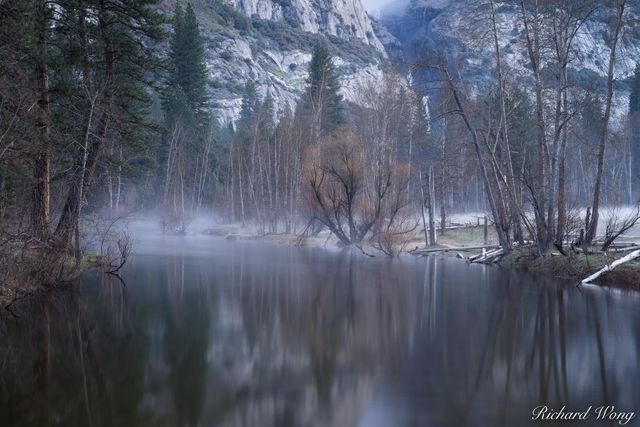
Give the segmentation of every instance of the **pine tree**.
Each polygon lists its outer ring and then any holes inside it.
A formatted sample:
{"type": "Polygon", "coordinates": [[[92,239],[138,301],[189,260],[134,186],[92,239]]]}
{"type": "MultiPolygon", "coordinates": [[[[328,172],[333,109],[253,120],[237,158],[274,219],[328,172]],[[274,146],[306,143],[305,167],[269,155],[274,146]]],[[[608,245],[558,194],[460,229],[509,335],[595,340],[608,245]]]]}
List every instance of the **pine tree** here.
{"type": "Polygon", "coordinates": [[[253,116],[257,107],[257,97],[255,84],[251,80],[245,84],[243,95],[241,109],[238,124],[239,127],[248,127],[253,119],[253,116]]]}
{"type": "Polygon", "coordinates": [[[632,115],[636,113],[640,113],[640,63],[638,63],[635,68],[634,74],[631,81],[631,89],[629,99],[629,114],[632,115]]]}
{"type": "Polygon", "coordinates": [[[135,151],[146,149],[138,144],[148,141],[146,135],[152,127],[148,121],[148,109],[151,104],[149,88],[152,84],[150,77],[160,69],[158,43],[164,36],[162,25],[165,19],[156,11],[157,0],[141,0],[117,1],[95,0],[84,2],[69,0],[66,4],[67,12],[76,12],[77,24],[68,28],[71,34],[78,34],[78,67],[84,80],[77,83],[77,92],[87,92],[86,99],[95,97],[96,109],[86,108],[77,130],[80,149],[74,155],[74,177],[65,201],[61,218],[56,229],[56,237],[65,242],[69,242],[72,234],[77,227],[83,199],[87,197],[98,168],[103,166],[110,178],[111,171],[109,158],[100,164],[101,153],[124,152],[127,146],[136,146],[135,151]],[[89,10],[96,15],[96,19],[89,19],[89,10]]]}
{"type": "MultiPolygon", "coordinates": [[[[174,14],[170,56],[171,68],[163,101],[166,130],[162,155],[166,167],[163,173],[164,189],[163,203],[167,204],[172,198],[173,220],[183,221],[188,213],[197,211],[201,205],[205,181],[211,164],[216,164],[215,160],[209,157],[212,145],[213,126],[207,89],[207,72],[204,56],[204,45],[193,8],[189,2],[184,10],[178,1],[174,14]]],[[[174,224],[179,227],[184,225],[174,224]]]]}
{"type": "Polygon", "coordinates": [[[595,145],[598,137],[598,133],[600,130],[603,118],[603,115],[601,107],[601,103],[596,95],[588,93],[583,100],[578,112],[579,114],[580,128],[583,133],[583,142],[590,145],[595,145]]]}
{"type": "Polygon", "coordinates": [[[273,97],[268,92],[263,101],[260,109],[261,111],[261,133],[265,135],[270,138],[275,130],[275,120],[276,114],[275,103],[273,97]]]}
{"type": "Polygon", "coordinates": [[[304,114],[312,124],[312,140],[316,142],[346,123],[343,98],[339,93],[340,85],[336,69],[326,44],[319,43],[315,46],[309,68],[309,75],[307,79],[307,88],[303,98],[302,106],[304,114]]]}
{"type": "Polygon", "coordinates": [[[202,121],[201,125],[205,125],[209,110],[209,98],[207,94],[207,72],[204,57],[204,45],[193,8],[189,2],[184,13],[179,1],[176,6],[174,17],[174,32],[171,45],[171,56],[173,71],[170,81],[173,91],[182,90],[194,115],[202,121]]]}

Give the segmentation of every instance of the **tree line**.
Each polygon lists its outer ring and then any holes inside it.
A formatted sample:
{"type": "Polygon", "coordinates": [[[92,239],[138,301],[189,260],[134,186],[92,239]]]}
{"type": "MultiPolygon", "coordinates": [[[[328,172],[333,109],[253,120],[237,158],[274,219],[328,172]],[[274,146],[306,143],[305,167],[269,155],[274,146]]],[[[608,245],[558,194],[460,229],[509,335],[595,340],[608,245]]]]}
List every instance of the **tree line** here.
{"type": "Polygon", "coordinates": [[[423,231],[426,244],[435,244],[439,234],[446,232],[449,213],[471,209],[488,212],[501,247],[508,252],[516,245],[533,241],[541,255],[570,241],[587,246],[595,240],[602,204],[634,203],[637,193],[640,70],[636,70],[623,127],[610,125],[615,98],[616,67],[624,30],[630,25],[626,2],[520,2],[514,5],[521,35],[517,43],[527,60],[525,88],[504,59],[497,5],[491,0],[469,3],[480,19],[467,29],[478,34],[478,42],[492,54],[490,78],[485,82],[466,81],[457,59],[429,50],[411,69],[414,84],[390,70],[381,81],[360,87],[357,102],[344,101],[332,49],[319,38],[310,62],[304,91],[297,105],[282,109],[271,94],[250,81],[244,87],[241,111],[236,123],[220,123],[214,115],[205,56],[206,46],[192,5],[178,2],[172,17],[161,14],[158,0],[5,0],[0,6],[0,218],[6,232],[79,250],[83,219],[88,212],[111,216],[138,209],[159,210],[164,228],[182,233],[195,216],[213,213],[225,221],[256,224],[260,233],[317,233],[327,229],[345,246],[367,241],[391,256],[405,248],[414,232],[423,231]],[[576,39],[594,13],[605,17],[609,53],[604,94],[597,82],[586,88],[568,66],[576,59],[576,39]],[[579,217],[578,208],[588,206],[586,218],[579,217]]]}
{"type": "MultiPolygon", "coordinates": [[[[635,2],[565,1],[536,2],[524,0],[507,5],[490,0],[480,0],[466,4],[472,14],[460,24],[474,39],[474,47],[491,55],[491,75],[485,82],[470,82],[461,68],[459,58],[432,51],[415,65],[416,72],[439,100],[433,112],[443,118],[440,133],[455,155],[464,152],[458,143],[469,144],[478,169],[475,175],[482,184],[486,211],[490,214],[500,246],[508,253],[516,245],[534,243],[539,255],[546,255],[555,247],[564,253],[566,246],[587,248],[604,237],[605,246],[616,230],[628,229],[638,220],[637,209],[640,162],[637,145],[637,97],[640,74],[638,66],[629,81],[631,87],[630,96],[620,91],[620,67],[631,58],[624,57],[629,41],[624,36],[633,25],[635,2]],[[602,56],[601,75],[593,74],[586,78],[570,66],[580,59],[580,39],[588,35],[594,22],[601,22],[606,46],[602,56]],[[511,17],[515,17],[509,28],[518,29],[519,36],[504,48],[504,15],[498,8],[507,8],[511,17]],[[603,219],[603,206],[636,205],[634,212],[625,216],[607,210],[603,219]],[[506,61],[505,57],[516,49],[523,54],[523,64],[506,61]],[[623,107],[628,99],[628,111],[623,107]]],[[[447,188],[446,166],[439,185],[447,188]]],[[[439,164],[447,164],[444,156],[439,164]]]]}

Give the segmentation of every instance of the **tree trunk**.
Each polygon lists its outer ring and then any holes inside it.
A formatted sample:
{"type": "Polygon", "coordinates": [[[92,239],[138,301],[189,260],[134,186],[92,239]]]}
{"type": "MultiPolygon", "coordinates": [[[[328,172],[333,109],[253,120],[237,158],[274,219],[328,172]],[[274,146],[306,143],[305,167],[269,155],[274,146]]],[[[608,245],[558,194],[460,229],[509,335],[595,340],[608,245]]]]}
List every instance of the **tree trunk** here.
{"type": "Polygon", "coordinates": [[[446,233],[446,228],[446,166],[445,162],[446,150],[446,129],[447,131],[446,123],[447,123],[445,118],[445,125],[443,131],[443,135],[441,147],[440,172],[440,182],[438,194],[440,209],[440,221],[441,235],[446,233]]]}
{"type": "Polygon", "coordinates": [[[494,47],[496,58],[496,71],[498,82],[498,86],[500,105],[500,112],[501,116],[504,151],[506,157],[505,161],[507,165],[507,185],[511,188],[508,190],[510,219],[513,224],[514,241],[523,242],[522,226],[520,216],[521,210],[516,198],[515,189],[515,178],[508,131],[508,119],[506,111],[504,81],[502,71],[502,63],[498,35],[494,1],[491,0],[491,16],[493,31],[494,47]]]}
{"type": "Polygon", "coordinates": [[[424,186],[422,176],[422,171],[419,174],[420,183],[421,201],[421,215],[423,227],[425,243],[426,247],[431,245],[429,236],[427,220],[425,214],[425,208],[427,204],[427,199],[425,195],[424,186]]]}
{"type": "Polygon", "coordinates": [[[435,223],[434,200],[433,188],[434,184],[433,167],[430,167],[426,176],[426,183],[427,191],[426,195],[428,212],[428,227],[429,245],[434,245],[438,242],[436,240],[435,223]]]}
{"type": "Polygon", "coordinates": [[[613,93],[614,68],[615,64],[617,45],[620,35],[626,0],[621,0],[617,7],[618,11],[614,35],[609,59],[607,85],[607,95],[604,116],[600,136],[600,141],[598,153],[597,168],[596,179],[594,189],[591,217],[585,236],[585,246],[591,245],[596,235],[599,218],[599,212],[604,163],[604,157],[606,145],[613,93]]]}
{"type": "Polygon", "coordinates": [[[484,156],[478,140],[478,136],[476,130],[467,117],[466,112],[459,95],[456,87],[448,71],[449,70],[445,70],[446,78],[461,116],[472,138],[473,145],[475,149],[481,171],[487,197],[492,214],[499,242],[505,253],[508,254],[512,249],[509,237],[505,232],[498,209],[494,194],[492,190],[484,156]]]}
{"type": "Polygon", "coordinates": [[[41,239],[47,239],[49,235],[50,193],[50,132],[49,101],[48,54],[49,6],[47,0],[38,0],[37,5],[36,33],[37,37],[37,59],[35,69],[35,77],[38,87],[39,98],[36,113],[36,126],[39,131],[39,140],[32,157],[34,186],[32,200],[32,211],[31,222],[34,235],[41,239]]]}
{"type": "Polygon", "coordinates": [[[77,184],[72,186],[68,194],[63,210],[62,215],[55,232],[56,236],[63,242],[68,243],[77,224],[81,210],[81,198],[87,194],[93,179],[101,148],[107,138],[107,134],[110,122],[113,105],[115,74],[115,59],[112,41],[109,33],[110,29],[107,13],[106,0],[100,0],[99,5],[98,21],[104,44],[105,76],[104,106],[102,115],[98,123],[96,131],[96,137],[90,145],[86,158],[86,166],[83,173],[77,178],[77,184]]]}
{"type": "Polygon", "coordinates": [[[546,130],[544,118],[544,110],[542,88],[542,82],[540,74],[539,16],[536,1],[534,11],[534,19],[533,36],[529,29],[529,21],[526,15],[524,0],[520,0],[527,45],[527,49],[534,78],[534,87],[536,102],[536,108],[535,115],[536,119],[538,151],[537,156],[537,174],[533,178],[534,182],[531,187],[536,225],[536,242],[540,253],[545,254],[550,249],[549,229],[545,218],[547,202],[546,203],[547,194],[548,172],[547,174],[548,151],[545,134],[546,130]]]}
{"type": "Polygon", "coordinates": [[[119,212],[122,189],[122,169],[123,155],[123,151],[122,144],[119,144],[119,164],[117,169],[116,188],[116,197],[115,206],[116,212],[119,212]]]}
{"type": "MultiPolygon", "coordinates": [[[[557,215],[556,243],[561,246],[564,240],[564,236],[566,231],[567,220],[566,203],[566,148],[568,140],[568,132],[565,126],[562,130],[562,134],[558,172],[558,184],[557,207],[558,212],[557,215]]],[[[565,89],[564,101],[564,111],[568,113],[568,103],[566,90],[565,89]]]]}

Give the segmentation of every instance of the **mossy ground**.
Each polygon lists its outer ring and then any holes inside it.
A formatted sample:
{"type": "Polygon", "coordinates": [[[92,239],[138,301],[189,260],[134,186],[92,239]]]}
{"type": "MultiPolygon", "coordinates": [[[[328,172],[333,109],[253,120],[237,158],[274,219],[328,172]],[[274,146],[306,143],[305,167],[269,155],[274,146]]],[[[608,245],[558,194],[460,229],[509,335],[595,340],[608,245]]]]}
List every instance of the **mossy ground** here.
{"type": "MultiPolygon", "coordinates": [[[[570,253],[566,256],[558,254],[540,257],[530,248],[515,250],[500,260],[500,265],[509,268],[513,268],[550,275],[560,279],[573,280],[577,283],[619,258],[625,255],[624,253],[594,254],[587,255],[583,254],[570,253]]],[[[597,284],[629,289],[640,290],[640,261],[636,260],[622,265],[610,272],[600,277],[596,282],[597,284]]]]}
{"type": "Polygon", "coordinates": [[[71,253],[63,251],[55,256],[45,253],[42,248],[30,247],[23,247],[18,250],[11,250],[3,253],[2,271],[0,271],[0,309],[9,305],[21,298],[44,293],[51,289],[73,284],[85,271],[94,268],[103,268],[109,264],[104,255],[96,254],[88,254],[84,256],[80,265],[76,265],[76,259],[71,253]]]}

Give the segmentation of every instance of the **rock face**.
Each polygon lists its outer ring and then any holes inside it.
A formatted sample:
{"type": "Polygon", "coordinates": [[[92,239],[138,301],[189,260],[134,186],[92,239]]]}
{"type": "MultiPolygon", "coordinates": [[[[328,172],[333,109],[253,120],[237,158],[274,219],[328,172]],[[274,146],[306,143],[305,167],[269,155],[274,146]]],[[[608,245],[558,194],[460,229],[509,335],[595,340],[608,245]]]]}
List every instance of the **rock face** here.
{"type": "MultiPolygon", "coordinates": [[[[492,73],[494,57],[493,47],[489,39],[481,41],[487,37],[490,29],[488,7],[461,0],[410,0],[402,10],[394,10],[379,17],[380,24],[401,43],[406,61],[427,61],[436,55],[445,53],[450,59],[462,59],[461,72],[479,82],[485,81],[492,73]]],[[[596,8],[577,34],[574,43],[574,61],[569,65],[577,81],[596,80],[606,76],[611,33],[612,7],[596,8]]],[[[521,22],[519,2],[495,1],[496,19],[502,58],[509,72],[519,77],[529,76],[529,61],[524,43],[524,28],[521,22]]],[[[629,2],[624,14],[627,18],[624,35],[618,47],[620,59],[616,66],[616,77],[623,79],[630,76],[640,55],[640,28],[633,24],[640,16],[638,6],[629,2]]],[[[543,68],[551,68],[553,59],[543,60],[543,68]]],[[[387,39],[380,36],[385,46],[390,49],[387,39]]],[[[550,48],[548,54],[552,55],[550,48]]]]}
{"type": "Polygon", "coordinates": [[[380,50],[385,50],[375,35],[369,18],[360,0],[228,0],[235,8],[250,17],[256,17],[263,20],[296,22],[302,30],[307,32],[328,34],[345,39],[355,38],[380,50]]]}
{"type": "MultiPolygon", "coordinates": [[[[342,93],[348,101],[358,102],[359,87],[376,83],[382,79],[382,69],[387,62],[387,54],[381,42],[376,36],[370,19],[359,0],[192,0],[205,43],[207,67],[210,73],[210,87],[215,115],[221,124],[233,123],[239,116],[245,84],[253,81],[260,97],[270,95],[274,98],[279,114],[294,108],[304,90],[308,66],[314,46],[321,39],[328,44],[341,79],[342,93]]],[[[175,9],[175,0],[165,0],[160,6],[168,15],[175,9]]]]}
{"type": "MultiPolygon", "coordinates": [[[[490,84],[494,77],[495,55],[491,41],[486,39],[490,31],[488,9],[477,5],[488,2],[473,3],[461,0],[410,0],[401,8],[397,7],[381,14],[378,20],[377,34],[395,63],[410,64],[418,62],[427,63],[447,58],[450,64],[456,64],[458,74],[477,89],[490,84]]],[[[603,94],[606,89],[607,69],[612,31],[613,11],[610,2],[602,2],[601,6],[593,11],[576,35],[573,45],[573,57],[568,69],[570,81],[576,87],[591,91],[596,86],[603,94]]],[[[497,27],[504,72],[515,82],[519,82],[524,87],[532,87],[530,64],[524,41],[524,28],[522,24],[519,2],[495,1],[497,27]]],[[[628,79],[632,76],[636,63],[640,62],[640,26],[633,24],[640,19],[640,6],[635,2],[627,2],[625,29],[618,48],[615,76],[617,81],[615,87],[612,127],[622,126],[621,118],[628,108],[628,79]]],[[[547,49],[542,60],[542,76],[550,86],[556,84],[552,49],[547,49]]],[[[419,88],[439,78],[436,71],[421,71],[414,80],[419,88]]]]}
{"type": "MultiPolygon", "coordinates": [[[[369,17],[360,0],[190,0],[197,15],[206,44],[207,66],[211,76],[211,90],[215,113],[221,123],[234,122],[239,114],[244,86],[250,81],[255,83],[260,96],[272,95],[280,113],[294,108],[304,89],[308,65],[314,45],[321,39],[328,44],[340,74],[343,94],[348,101],[358,102],[359,87],[378,83],[382,78],[384,68],[393,63],[409,71],[409,64],[444,55],[460,64],[460,73],[475,84],[481,85],[492,77],[493,53],[488,43],[478,43],[478,36],[487,32],[474,27],[483,21],[470,2],[461,0],[396,0],[379,12],[375,20],[369,17]]],[[[575,40],[575,59],[570,66],[574,81],[587,84],[603,84],[608,54],[609,30],[607,8],[599,8],[591,17],[575,40]]],[[[527,56],[522,43],[523,35],[517,2],[495,1],[499,36],[505,68],[516,79],[530,76],[527,56]]],[[[640,26],[627,25],[620,47],[619,62],[616,73],[619,80],[629,77],[640,55],[640,26]]],[[[632,4],[626,10],[629,20],[640,19],[637,5],[632,4]]],[[[173,12],[176,0],[163,0],[160,7],[169,14],[173,12]]]]}

